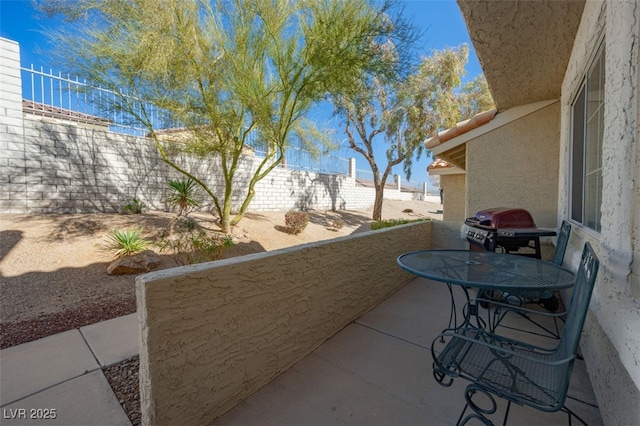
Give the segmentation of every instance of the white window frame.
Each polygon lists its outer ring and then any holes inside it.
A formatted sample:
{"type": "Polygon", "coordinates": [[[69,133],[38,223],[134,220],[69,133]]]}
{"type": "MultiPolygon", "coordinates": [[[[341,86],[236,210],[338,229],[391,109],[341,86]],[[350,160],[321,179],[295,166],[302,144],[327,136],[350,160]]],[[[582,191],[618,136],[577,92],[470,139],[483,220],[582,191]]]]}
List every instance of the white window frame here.
{"type": "Polygon", "coordinates": [[[605,45],[602,39],[591,60],[571,105],[571,137],[569,190],[569,217],[572,222],[583,226],[599,234],[601,230],[602,179],[603,174],[602,163],[602,154],[604,118],[605,45]]]}

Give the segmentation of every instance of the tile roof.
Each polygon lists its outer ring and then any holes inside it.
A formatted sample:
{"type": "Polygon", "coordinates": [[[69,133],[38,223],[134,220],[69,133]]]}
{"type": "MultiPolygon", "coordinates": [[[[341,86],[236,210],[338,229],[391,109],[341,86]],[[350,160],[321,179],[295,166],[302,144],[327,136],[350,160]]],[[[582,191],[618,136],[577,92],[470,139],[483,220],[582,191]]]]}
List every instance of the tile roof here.
{"type": "Polygon", "coordinates": [[[432,163],[428,165],[427,170],[444,169],[451,168],[455,168],[455,166],[441,159],[437,158],[432,163]]]}
{"type": "Polygon", "coordinates": [[[438,133],[437,135],[425,141],[426,148],[430,149],[453,138],[468,132],[490,122],[495,116],[497,112],[495,108],[490,110],[482,112],[467,120],[458,123],[453,127],[438,133]]]}
{"type": "Polygon", "coordinates": [[[77,112],[25,99],[23,99],[22,104],[23,108],[23,112],[42,116],[60,119],[65,119],[102,126],[109,126],[110,120],[95,116],[77,112]]]}

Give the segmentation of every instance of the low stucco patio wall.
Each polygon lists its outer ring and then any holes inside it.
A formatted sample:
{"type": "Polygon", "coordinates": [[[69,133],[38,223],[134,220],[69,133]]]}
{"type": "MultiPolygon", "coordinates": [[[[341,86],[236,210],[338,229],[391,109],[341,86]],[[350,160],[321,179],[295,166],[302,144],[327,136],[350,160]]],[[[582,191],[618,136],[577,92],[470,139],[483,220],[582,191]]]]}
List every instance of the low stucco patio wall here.
{"type": "MultiPolygon", "coordinates": [[[[140,373],[142,418],[144,424],[206,424],[219,416],[308,354],[341,329],[388,297],[412,277],[397,266],[396,257],[405,252],[432,247],[432,221],[394,227],[286,249],[150,273],[137,277],[137,296],[140,321],[140,373]]],[[[443,238],[455,237],[455,226],[443,225],[438,233],[443,238]]]]}

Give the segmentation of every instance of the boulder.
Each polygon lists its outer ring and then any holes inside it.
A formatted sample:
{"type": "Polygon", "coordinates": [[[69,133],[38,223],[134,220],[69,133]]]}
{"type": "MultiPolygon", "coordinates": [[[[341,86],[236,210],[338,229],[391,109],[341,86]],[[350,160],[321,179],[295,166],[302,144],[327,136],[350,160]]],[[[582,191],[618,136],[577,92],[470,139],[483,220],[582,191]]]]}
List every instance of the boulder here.
{"type": "Polygon", "coordinates": [[[138,274],[147,272],[159,266],[160,262],[159,256],[154,252],[150,250],[147,250],[135,255],[122,257],[118,258],[111,262],[107,268],[107,273],[110,275],[138,274]]]}

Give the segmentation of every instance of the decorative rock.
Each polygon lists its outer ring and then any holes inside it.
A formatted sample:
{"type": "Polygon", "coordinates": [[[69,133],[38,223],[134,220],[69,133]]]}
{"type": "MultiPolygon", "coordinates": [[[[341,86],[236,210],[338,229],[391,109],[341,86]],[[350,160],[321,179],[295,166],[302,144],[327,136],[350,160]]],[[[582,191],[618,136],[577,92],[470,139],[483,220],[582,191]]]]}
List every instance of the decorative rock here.
{"type": "Polygon", "coordinates": [[[132,256],[127,256],[116,259],[110,263],[107,269],[107,273],[110,275],[138,274],[147,272],[159,266],[160,260],[157,254],[150,250],[145,251],[132,256]]]}

